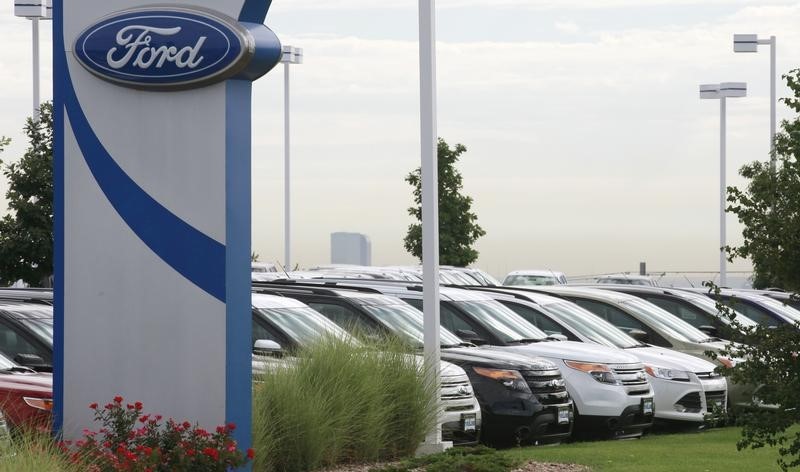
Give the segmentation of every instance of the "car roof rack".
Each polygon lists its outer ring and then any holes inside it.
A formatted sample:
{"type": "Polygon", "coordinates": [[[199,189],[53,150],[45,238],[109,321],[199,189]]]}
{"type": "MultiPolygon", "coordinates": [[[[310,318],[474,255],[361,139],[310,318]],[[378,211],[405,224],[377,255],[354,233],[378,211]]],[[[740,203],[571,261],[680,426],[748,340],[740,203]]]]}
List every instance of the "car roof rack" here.
{"type": "Polygon", "coordinates": [[[343,285],[336,281],[332,281],[323,279],[319,279],[321,283],[310,282],[306,279],[301,280],[277,279],[279,280],[268,281],[252,282],[253,291],[273,289],[271,290],[290,289],[306,290],[315,294],[340,296],[334,290],[347,290],[375,294],[382,294],[379,290],[373,288],[360,286],[343,285]]]}

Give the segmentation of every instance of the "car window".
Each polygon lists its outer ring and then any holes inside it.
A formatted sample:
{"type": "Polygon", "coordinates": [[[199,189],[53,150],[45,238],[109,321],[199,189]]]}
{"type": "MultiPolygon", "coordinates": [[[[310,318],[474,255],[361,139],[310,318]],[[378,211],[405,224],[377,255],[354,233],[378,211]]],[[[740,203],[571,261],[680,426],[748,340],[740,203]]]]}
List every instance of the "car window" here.
{"type": "Polygon", "coordinates": [[[508,300],[498,300],[503,304],[512,310],[530,323],[534,325],[547,334],[562,334],[573,340],[576,339],[570,332],[549,318],[533,308],[526,305],[508,300]]]}
{"type": "Polygon", "coordinates": [[[477,333],[476,328],[466,321],[457,313],[446,305],[441,303],[440,310],[440,324],[449,331],[457,334],[459,330],[472,331],[477,333]]]}
{"type": "Polygon", "coordinates": [[[273,341],[281,345],[285,348],[289,346],[284,346],[284,341],[281,336],[280,336],[271,329],[254,317],[253,316],[252,333],[252,341],[253,346],[257,340],[268,340],[273,341]]]}
{"type": "Polygon", "coordinates": [[[0,322],[0,350],[8,357],[12,359],[20,354],[32,354],[37,355],[47,361],[51,361],[51,354],[39,346],[29,341],[28,338],[5,322],[0,322]]]}
{"type": "Polygon", "coordinates": [[[414,299],[402,298],[404,299],[402,300],[411,305],[417,309],[421,311],[423,310],[423,300],[421,299],[414,299]]]}
{"type": "Polygon", "coordinates": [[[649,302],[654,304],[680,318],[684,321],[696,327],[706,326],[710,326],[714,327],[720,324],[719,320],[714,316],[694,307],[686,305],[677,301],[660,297],[648,296],[640,296],[649,302]]]}
{"type": "Polygon", "coordinates": [[[722,302],[726,305],[743,314],[760,325],[770,327],[775,327],[784,324],[777,315],[771,313],[767,310],[747,302],[729,297],[722,297],[722,302]]]}
{"type": "Polygon", "coordinates": [[[354,309],[337,303],[318,301],[307,301],[306,304],[332,321],[345,330],[350,332],[357,331],[361,331],[365,333],[371,333],[375,332],[374,327],[363,319],[354,309]]]}
{"type": "Polygon", "coordinates": [[[627,332],[633,329],[641,330],[647,332],[651,331],[644,324],[624,311],[613,306],[599,301],[584,299],[574,299],[573,302],[586,309],[609,322],[613,325],[627,332]]]}

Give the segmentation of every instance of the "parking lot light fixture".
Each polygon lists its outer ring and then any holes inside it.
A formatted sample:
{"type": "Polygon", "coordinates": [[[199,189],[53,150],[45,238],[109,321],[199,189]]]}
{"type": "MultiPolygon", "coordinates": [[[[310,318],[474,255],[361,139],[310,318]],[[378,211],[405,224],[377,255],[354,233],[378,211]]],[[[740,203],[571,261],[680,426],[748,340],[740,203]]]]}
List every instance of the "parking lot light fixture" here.
{"type": "Polygon", "coordinates": [[[39,42],[39,20],[47,20],[52,19],[52,9],[51,0],[15,0],[14,5],[15,16],[30,19],[32,23],[32,53],[33,75],[32,79],[33,93],[33,111],[32,115],[34,123],[39,121],[40,97],[40,89],[39,80],[40,75],[39,42]]]}
{"type": "Polygon", "coordinates": [[[775,147],[774,149],[777,123],[776,116],[777,97],[776,92],[776,36],[770,36],[769,39],[759,39],[756,34],[734,34],[734,52],[741,53],[757,53],[759,45],[769,45],[770,49],[770,140],[771,169],[774,173],[776,164],[775,147]]]}
{"type": "Polygon", "coordinates": [[[720,247],[719,251],[720,277],[720,286],[724,287],[727,285],[726,262],[726,220],[725,216],[726,198],[726,98],[732,98],[745,97],[747,93],[746,83],[740,82],[726,82],[717,84],[704,84],[699,86],[699,94],[701,99],[718,99],[720,104],[720,247]]]}
{"type": "Polygon", "coordinates": [[[291,191],[290,142],[290,65],[303,64],[303,49],[287,45],[282,46],[282,47],[282,56],[280,61],[284,66],[284,138],[285,164],[284,168],[285,178],[284,186],[285,196],[284,201],[285,205],[284,214],[285,221],[284,230],[285,253],[284,264],[285,271],[292,271],[291,252],[291,191]]]}

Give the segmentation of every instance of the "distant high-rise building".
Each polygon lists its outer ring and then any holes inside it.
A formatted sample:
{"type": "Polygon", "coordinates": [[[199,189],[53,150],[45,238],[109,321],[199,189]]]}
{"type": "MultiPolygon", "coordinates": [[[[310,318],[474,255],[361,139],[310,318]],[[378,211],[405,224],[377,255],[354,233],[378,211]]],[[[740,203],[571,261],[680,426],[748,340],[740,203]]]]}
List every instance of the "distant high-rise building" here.
{"type": "Polygon", "coordinates": [[[368,266],[371,265],[371,244],[370,239],[366,235],[359,233],[339,232],[331,233],[331,264],[348,264],[368,266]]]}

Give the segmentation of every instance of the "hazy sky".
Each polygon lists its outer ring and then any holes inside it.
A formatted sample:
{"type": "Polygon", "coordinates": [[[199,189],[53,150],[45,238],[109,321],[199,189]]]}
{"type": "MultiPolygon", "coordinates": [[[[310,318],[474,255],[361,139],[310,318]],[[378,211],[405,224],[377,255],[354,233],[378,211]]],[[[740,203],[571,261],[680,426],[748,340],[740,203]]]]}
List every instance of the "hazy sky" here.
{"type": "MultiPolygon", "coordinates": [[[[671,0],[442,0],[438,1],[439,134],[451,143],[462,142],[469,150],[461,163],[465,186],[487,235],[477,243],[481,254],[478,265],[499,276],[518,268],[549,268],[573,275],[638,269],[638,261],[647,261],[651,270],[715,270],[717,266],[719,166],[718,149],[719,102],[698,100],[698,83],[746,80],[750,91],[747,98],[729,100],[728,182],[738,184],[737,169],[748,161],[768,158],[768,48],[756,54],[733,54],[732,33],[754,33],[778,36],[778,73],[800,66],[800,1],[671,0]]],[[[402,246],[412,194],[402,177],[419,163],[418,87],[416,2],[409,0],[275,0],[266,23],[288,44],[305,48],[305,64],[292,68],[294,259],[303,266],[329,262],[329,233],[356,230],[372,237],[374,264],[414,263],[402,246]]],[[[263,261],[283,259],[283,72],[277,68],[254,86],[253,149],[253,244],[263,261]]],[[[30,112],[30,23],[13,17],[12,2],[0,3],[0,133],[16,139],[0,158],[10,160],[25,150],[20,127],[30,112]]],[[[51,97],[50,32],[47,24],[43,29],[43,98],[51,97]]],[[[741,235],[735,218],[729,217],[729,236],[734,244],[741,235]]],[[[786,107],[779,105],[779,118],[789,116],[786,107]]],[[[781,82],[778,96],[789,93],[781,82]]],[[[748,269],[741,261],[734,268],[748,269]]]]}

